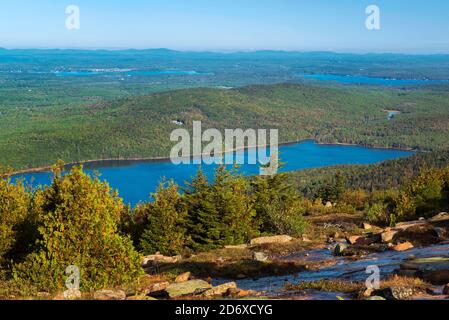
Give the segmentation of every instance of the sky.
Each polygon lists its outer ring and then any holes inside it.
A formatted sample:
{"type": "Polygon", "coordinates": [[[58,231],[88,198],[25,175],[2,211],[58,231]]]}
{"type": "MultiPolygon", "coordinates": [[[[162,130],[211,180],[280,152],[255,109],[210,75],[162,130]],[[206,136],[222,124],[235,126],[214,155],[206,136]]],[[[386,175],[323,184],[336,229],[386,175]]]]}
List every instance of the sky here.
{"type": "Polygon", "coordinates": [[[232,0],[12,0],[2,0],[0,6],[0,47],[11,48],[82,48],[87,49],[164,48],[195,51],[243,51],[266,50],[358,52],[444,53],[449,53],[449,0],[232,0]],[[368,16],[365,11],[368,5],[376,5],[380,10],[380,30],[368,30],[364,24],[368,16]],[[68,30],[65,25],[68,15],[65,11],[68,5],[77,5],[80,10],[80,30],[68,30]]]}

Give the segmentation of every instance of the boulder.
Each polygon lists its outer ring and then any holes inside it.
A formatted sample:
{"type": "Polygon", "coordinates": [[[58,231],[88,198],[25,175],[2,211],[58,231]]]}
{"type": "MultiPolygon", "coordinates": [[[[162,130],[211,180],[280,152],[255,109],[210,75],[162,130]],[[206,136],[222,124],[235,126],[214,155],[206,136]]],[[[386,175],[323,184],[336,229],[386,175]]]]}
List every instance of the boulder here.
{"type": "Polygon", "coordinates": [[[376,296],[380,296],[388,300],[408,300],[416,293],[414,289],[409,287],[395,286],[391,287],[390,287],[379,290],[375,290],[372,294],[376,296]]]}
{"type": "Polygon", "coordinates": [[[250,296],[254,296],[257,295],[257,291],[249,290],[243,290],[236,288],[229,288],[225,294],[226,297],[237,298],[242,298],[250,296]]]}
{"type": "Polygon", "coordinates": [[[229,289],[237,289],[237,284],[234,282],[231,282],[216,286],[206,291],[202,294],[202,296],[207,297],[222,296],[226,294],[229,289]]]}
{"type": "Polygon", "coordinates": [[[429,219],[428,221],[432,223],[438,222],[449,221],[449,213],[443,212],[442,212],[437,215],[429,219]]]}
{"type": "Polygon", "coordinates": [[[135,295],[133,296],[127,297],[126,300],[140,301],[149,300],[156,300],[158,299],[149,296],[143,295],[135,295]]]}
{"type": "Polygon", "coordinates": [[[364,300],[382,300],[382,301],[386,300],[386,299],[380,296],[372,296],[364,300]]]}
{"type": "Polygon", "coordinates": [[[443,285],[449,283],[449,258],[437,257],[430,257],[432,258],[427,258],[410,260],[401,264],[397,274],[401,275],[414,277],[418,277],[430,283],[437,285],[443,285]]]}
{"type": "Polygon", "coordinates": [[[253,255],[253,260],[261,262],[266,262],[268,260],[268,256],[263,252],[254,252],[253,255]]]}
{"type": "Polygon", "coordinates": [[[312,242],[307,236],[303,235],[302,237],[302,241],[305,242],[309,243],[312,242]]]}
{"type": "Polygon", "coordinates": [[[183,273],[176,277],[175,282],[175,283],[179,283],[183,282],[188,281],[191,275],[191,273],[190,272],[186,272],[184,273],[183,273]]]}
{"type": "Polygon", "coordinates": [[[144,268],[145,268],[153,265],[162,263],[171,264],[179,262],[181,260],[181,256],[177,256],[171,257],[164,256],[158,253],[156,254],[143,257],[141,265],[143,269],[144,268]]]}
{"type": "Polygon", "coordinates": [[[349,244],[353,245],[357,243],[357,241],[362,237],[358,236],[350,236],[346,238],[346,240],[349,244]]]}
{"type": "Polygon", "coordinates": [[[371,288],[366,289],[363,293],[363,296],[366,297],[371,297],[372,294],[374,290],[371,288]]]}
{"type": "Polygon", "coordinates": [[[394,237],[398,232],[397,230],[387,229],[385,231],[381,233],[381,238],[382,242],[387,243],[392,241],[394,237]]]}
{"type": "Polygon", "coordinates": [[[371,233],[360,237],[357,241],[357,245],[366,246],[381,242],[381,238],[380,234],[375,234],[371,233]]]}
{"type": "Polygon", "coordinates": [[[368,223],[364,222],[362,225],[363,229],[366,230],[370,230],[372,229],[372,225],[368,223]]]}
{"type": "Polygon", "coordinates": [[[169,282],[160,282],[158,283],[154,283],[145,287],[142,291],[144,295],[148,295],[156,292],[160,292],[165,290],[170,284],[169,282]]]}
{"type": "Polygon", "coordinates": [[[100,290],[95,292],[93,297],[95,301],[96,300],[125,300],[126,298],[126,293],[122,290],[100,290]]]}
{"type": "Polygon", "coordinates": [[[401,243],[396,245],[391,248],[392,250],[400,252],[402,251],[406,251],[411,249],[414,248],[413,244],[411,242],[407,241],[403,243],[401,243]]]}
{"type": "Polygon", "coordinates": [[[81,293],[79,289],[69,289],[65,291],[64,290],[63,296],[65,300],[76,300],[81,299],[82,294],[81,293]]]}
{"type": "Polygon", "coordinates": [[[329,209],[332,208],[333,208],[333,204],[329,201],[325,204],[325,208],[329,209]]]}
{"type": "Polygon", "coordinates": [[[36,297],[39,299],[44,300],[48,300],[52,298],[52,295],[48,292],[37,292],[36,297]]]}
{"type": "Polygon", "coordinates": [[[174,283],[169,285],[165,290],[170,298],[175,298],[187,295],[202,293],[207,290],[213,287],[207,282],[203,280],[190,280],[185,282],[179,283],[174,283]]]}
{"type": "Polygon", "coordinates": [[[428,225],[427,221],[412,221],[408,222],[404,222],[396,224],[395,228],[394,228],[395,230],[404,231],[412,227],[428,225]]]}
{"type": "Polygon", "coordinates": [[[256,238],[251,240],[251,245],[259,245],[270,244],[285,243],[289,242],[293,240],[293,238],[287,235],[278,235],[280,236],[262,237],[256,238]]]}

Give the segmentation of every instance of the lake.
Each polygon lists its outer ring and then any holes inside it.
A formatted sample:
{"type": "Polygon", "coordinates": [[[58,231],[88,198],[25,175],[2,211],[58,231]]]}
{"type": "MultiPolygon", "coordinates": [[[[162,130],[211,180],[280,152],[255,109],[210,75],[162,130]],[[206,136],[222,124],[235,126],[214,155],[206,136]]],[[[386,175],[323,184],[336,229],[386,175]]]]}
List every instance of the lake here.
{"type": "Polygon", "coordinates": [[[375,77],[357,76],[345,75],[323,74],[307,74],[299,76],[308,80],[335,82],[345,84],[361,84],[376,85],[393,86],[422,85],[437,84],[448,83],[449,81],[445,80],[414,79],[403,79],[383,78],[375,77]]]}
{"type": "MultiPolygon", "coordinates": [[[[195,175],[200,165],[175,165],[168,161],[152,161],[106,161],[84,165],[85,169],[90,173],[97,170],[101,175],[101,179],[107,180],[113,188],[118,189],[121,197],[128,203],[134,205],[141,201],[149,200],[150,193],[155,191],[162,178],[173,179],[181,185],[195,175]]],[[[407,157],[415,153],[411,151],[366,148],[359,146],[335,145],[322,145],[308,140],[292,144],[280,146],[280,159],[286,165],[282,168],[283,172],[345,164],[372,164],[381,162],[386,160],[407,157]]],[[[23,178],[34,186],[50,184],[52,174],[48,172],[39,172],[18,175],[14,177],[23,178]]],[[[256,175],[260,172],[258,165],[243,165],[239,170],[246,175],[256,175]]],[[[216,165],[203,165],[204,172],[211,178],[216,165]]],[[[254,149],[239,152],[247,157],[249,152],[256,152],[254,149]]]]}

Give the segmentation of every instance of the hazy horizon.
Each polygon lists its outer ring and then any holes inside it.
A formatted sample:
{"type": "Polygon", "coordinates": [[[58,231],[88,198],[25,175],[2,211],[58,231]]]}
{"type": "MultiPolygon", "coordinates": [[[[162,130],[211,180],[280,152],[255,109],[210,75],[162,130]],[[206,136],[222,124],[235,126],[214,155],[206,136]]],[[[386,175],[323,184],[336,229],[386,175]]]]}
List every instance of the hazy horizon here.
{"type": "Polygon", "coordinates": [[[59,48],[89,50],[107,49],[112,50],[166,48],[177,51],[210,52],[272,51],[362,53],[388,53],[421,54],[449,53],[449,20],[447,16],[449,1],[435,0],[430,3],[417,0],[387,0],[365,1],[341,0],[337,2],[328,0],[247,0],[237,3],[226,1],[197,0],[183,1],[130,0],[125,3],[115,0],[99,0],[95,1],[79,0],[68,2],[17,0],[3,4],[0,14],[0,47],[22,49],[40,49],[59,48]],[[75,30],[67,29],[66,21],[70,14],[66,12],[67,5],[76,5],[80,12],[80,28],[75,30]],[[370,5],[376,5],[380,11],[380,29],[370,30],[366,27],[366,20],[370,16],[366,11],[370,5]]]}
{"type": "Polygon", "coordinates": [[[144,47],[140,48],[126,47],[121,48],[105,47],[29,47],[25,46],[21,47],[6,47],[0,46],[0,50],[14,51],[15,50],[39,50],[46,51],[44,50],[55,51],[59,50],[76,51],[109,51],[113,52],[128,51],[154,51],[161,50],[184,53],[211,53],[220,54],[257,53],[268,52],[287,53],[310,54],[316,53],[339,54],[366,55],[420,55],[424,56],[429,55],[449,55],[449,51],[430,51],[426,52],[388,51],[348,51],[314,50],[291,50],[269,49],[271,48],[253,50],[249,49],[221,50],[208,49],[198,50],[187,50],[168,48],[163,47],[159,48],[144,47]]]}

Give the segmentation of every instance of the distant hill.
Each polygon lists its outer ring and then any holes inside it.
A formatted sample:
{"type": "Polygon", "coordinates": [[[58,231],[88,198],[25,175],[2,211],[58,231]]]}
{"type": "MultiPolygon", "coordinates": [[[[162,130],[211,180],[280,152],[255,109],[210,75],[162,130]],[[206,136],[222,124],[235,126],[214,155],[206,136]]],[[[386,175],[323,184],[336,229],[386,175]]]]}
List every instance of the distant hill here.
{"type": "Polygon", "coordinates": [[[300,191],[307,196],[314,197],[321,186],[327,184],[334,179],[338,171],[345,179],[347,188],[352,189],[362,189],[369,192],[375,190],[382,190],[392,188],[399,188],[407,184],[413,178],[419,175],[423,168],[445,168],[449,163],[449,150],[443,150],[426,153],[419,153],[411,157],[385,161],[385,162],[378,164],[363,166],[359,165],[355,166],[350,165],[304,170],[291,173],[291,180],[300,191]]]}
{"type": "Polygon", "coordinates": [[[60,158],[68,162],[95,159],[168,156],[173,143],[169,141],[170,132],[178,127],[172,120],[181,120],[190,129],[193,120],[202,120],[204,128],[279,128],[282,143],[311,138],[326,143],[346,143],[380,147],[411,148],[426,150],[441,150],[449,148],[449,92],[429,89],[413,90],[353,87],[322,87],[292,84],[252,86],[229,90],[203,88],[179,90],[121,99],[74,106],[45,106],[29,108],[4,108],[0,117],[0,163],[18,168],[36,167],[51,164],[60,158]],[[387,119],[387,109],[394,109],[403,112],[391,120],[387,119]]]}

